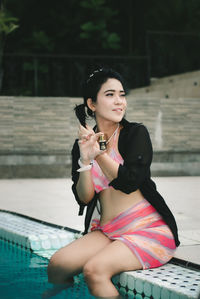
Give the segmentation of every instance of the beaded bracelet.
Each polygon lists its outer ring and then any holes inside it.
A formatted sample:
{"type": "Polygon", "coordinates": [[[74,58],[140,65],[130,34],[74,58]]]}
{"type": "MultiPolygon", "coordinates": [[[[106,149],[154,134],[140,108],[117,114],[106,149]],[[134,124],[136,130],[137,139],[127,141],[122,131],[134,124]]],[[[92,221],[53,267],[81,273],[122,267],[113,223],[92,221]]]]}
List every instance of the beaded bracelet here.
{"type": "Polygon", "coordinates": [[[89,170],[92,168],[92,163],[91,161],[89,165],[87,165],[83,164],[79,158],[78,163],[81,168],[78,169],[77,172],[81,172],[89,170]]]}

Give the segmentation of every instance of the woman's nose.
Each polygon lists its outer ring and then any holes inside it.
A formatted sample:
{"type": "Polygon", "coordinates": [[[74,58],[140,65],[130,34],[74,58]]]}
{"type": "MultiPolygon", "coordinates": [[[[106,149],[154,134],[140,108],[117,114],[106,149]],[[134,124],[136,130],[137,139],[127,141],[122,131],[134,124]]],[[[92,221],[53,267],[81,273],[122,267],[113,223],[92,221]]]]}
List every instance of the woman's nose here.
{"type": "Polygon", "coordinates": [[[121,99],[120,95],[116,95],[115,99],[115,103],[121,103],[122,101],[122,97],[121,99]]]}

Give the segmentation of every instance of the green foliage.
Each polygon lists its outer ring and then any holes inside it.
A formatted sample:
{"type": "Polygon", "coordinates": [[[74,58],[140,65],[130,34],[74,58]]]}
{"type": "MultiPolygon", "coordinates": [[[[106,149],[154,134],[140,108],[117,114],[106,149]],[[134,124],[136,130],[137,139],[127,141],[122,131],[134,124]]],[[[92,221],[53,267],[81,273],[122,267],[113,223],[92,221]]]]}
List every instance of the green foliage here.
{"type": "Polygon", "coordinates": [[[29,38],[27,38],[26,43],[29,47],[33,49],[33,52],[38,52],[40,53],[41,51],[50,52],[53,50],[54,46],[52,42],[45,32],[41,30],[39,31],[33,31],[31,37],[29,38]]]}
{"type": "MultiPolygon", "coordinates": [[[[116,54],[128,55],[126,54],[146,55],[145,35],[148,30],[164,31],[195,32],[200,32],[200,0],[143,0],[139,1],[127,0],[60,0],[56,3],[52,0],[6,0],[6,7],[11,13],[19,19],[20,27],[12,37],[8,36],[7,41],[7,51],[12,52],[15,48],[15,52],[36,53],[45,53],[92,54],[110,54],[114,49],[116,54]]],[[[15,24],[14,20],[8,20],[15,24]]]]}
{"type": "Polygon", "coordinates": [[[87,22],[80,26],[82,30],[81,34],[80,32],[80,37],[84,39],[90,39],[97,33],[101,35],[101,31],[102,32],[106,30],[106,26],[104,22],[102,21],[98,21],[95,23],[91,21],[87,22]]]}
{"type": "MultiPolygon", "coordinates": [[[[119,70],[123,68],[132,69],[131,82],[146,82],[146,77],[153,76],[163,76],[198,69],[200,65],[199,51],[200,47],[200,0],[142,0],[138,1],[128,0],[60,0],[56,2],[52,0],[6,0],[6,8],[10,15],[0,15],[0,52],[6,35],[6,44],[4,53],[24,53],[28,55],[21,60],[17,58],[10,63],[10,55],[5,60],[13,66],[7,69],[7,77],[11,76],[14,64],[22,66],[13,80],[21,76],[28,79],[33,75],[38,76],[38,90],[45,85],[45,77],[47,81],[55,75],[56,79],[49,82],[55,82],[57,90],[62,90],[68,79],[71,90],[75,90],[74,85],[78,84],[80,80],[71,79],[72,73],[79,73],[81,78],[84,73],[86,65],[100,62],[112,66],[112,60],[118,64],[119,70]],[[53,54],[46,58],[41,56],[36,65],[32,60],[32,54],[44,54],[53,54]],[[19,22],[19,27],[14,34],[8,34],[17,28],[19,22]],[[125,63],[125,59],[131,59],[132,63],[125,63]],[[114,55],[123,56],[121,60],[114,55]],[[67,54],[65,58],[59,54],[67,54]],[[103,55],[109,55],[104,60],[103,55]],[[138,59],[131,56],[141,56],[138,59]],[[147,56],[148,58],[148,73],[147,70],[147,56]],[[68,58],[72,54],[77,56],[68,58]],[[102,56],[97,58],[97,54],[102,56]],[[27,58],[30,53],[31,57],[27,58]]],[[[21,85],[28,87],[27,83],[21,85]]],[[[44,87],[45,93],[48,88],[44,87]]],[[[10,82],[6,78],[5,82],[10,82]]],[[[13,82],[9,85],[13,86],[13,82]]]]}
{"type": "Polygon", "coordinates": [[[83,9],[84,14],[88,16],[86,22],[80,25],[81,30],[80,37],[81,39],[86,41],[90,46],[90,48],[103,49],[109,49],[116,50],[121,48],[120,42],[121,40],[119,34],[110,30],[109,25],[113,22],[114,18],[118,13],[118,11],[112,8],[107,4],[105,0],[80,0],[80,5],[83,9]]]}
{"type": "Polygon", "coordinates": [[[99,21],[99,22],[95,24],[92,22],[88,22],[82,25],[81,26],[82,31],[80,35],[81,38],[87,40],[93,44],[96,39],[96,42],[101,42],[102,48],[105,49],[112,49],[116,50],[120,48],[120,38],[118,34],[114,32],[109,33],[106,29],[106,24],[101,21],[99,21]]]}
{"type": "Polygon", "coordinates": [[[9,13],[3,10],[1,10],[0,13],[0,33],[2,33],[6,35],[9,34],[15,30],[20,26],[17,24],[18,20],[17,18],[13,17],[10,16],[9,13]]]}
{"type": "Polygon", "coordinates": [[[3,7],[3,3],[1,1],[0,4],[0,90],[1,90],[3,74],[2,62],[5,44],[5,37],[14,31],[20,26],[17,24],[18,20],[17,18],[11,16],[3,7]]]}

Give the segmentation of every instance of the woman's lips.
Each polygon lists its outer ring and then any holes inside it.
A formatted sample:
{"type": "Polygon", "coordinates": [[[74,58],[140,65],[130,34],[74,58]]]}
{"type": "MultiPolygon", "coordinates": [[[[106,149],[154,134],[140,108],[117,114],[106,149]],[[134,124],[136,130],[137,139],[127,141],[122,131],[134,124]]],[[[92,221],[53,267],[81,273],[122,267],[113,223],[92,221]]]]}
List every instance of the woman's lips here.
{"type": "Polygon", "coordinates": [[[116,108],[111,111],[119,112],[122,112],[124,110],[121,108],[116,108]]]}

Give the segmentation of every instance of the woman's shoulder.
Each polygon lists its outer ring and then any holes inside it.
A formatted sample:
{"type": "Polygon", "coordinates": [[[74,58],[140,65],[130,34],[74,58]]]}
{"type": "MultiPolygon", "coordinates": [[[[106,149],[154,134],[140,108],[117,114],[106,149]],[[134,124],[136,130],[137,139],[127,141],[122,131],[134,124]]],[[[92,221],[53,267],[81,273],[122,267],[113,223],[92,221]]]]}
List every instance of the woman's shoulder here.
{"type": "Polygon", "coordinates": [[[139,151],[144,151],[148,152],[148,156],[150,154],[151,156],[152,152],[152,145],[150,135],[146,127],[143,123],[134,122],[130,122],[126,121],[124,126],[120,133],[120,135],[118,145],[119,151],[122,155],[126,153],[127,153],[127,151],[131,153],[139,151]]]}
{"type": "Polygon", "coordinates": [[[125,122],[121,125],[123,125],[123,127],[120,133],[119,143],[120,147],[128,147],[132,148],[133,145],[135,147],[136,142],[138,144],[151,144],[151,140],[149,132],[145,125],[143,123],[133,122],[128,122],[126,119],[125,122]]]}
{"type": "Polygon", "coordinates": [[[146,126],[142,123],[136,122],[130,122],[125,119],[123,119],[121,123],[122,125],[122,132],[130,134],[138,132],[147,131],[147,130],[146,126]]]}

